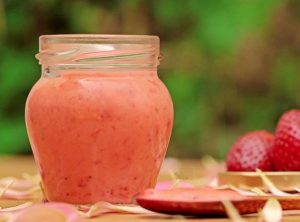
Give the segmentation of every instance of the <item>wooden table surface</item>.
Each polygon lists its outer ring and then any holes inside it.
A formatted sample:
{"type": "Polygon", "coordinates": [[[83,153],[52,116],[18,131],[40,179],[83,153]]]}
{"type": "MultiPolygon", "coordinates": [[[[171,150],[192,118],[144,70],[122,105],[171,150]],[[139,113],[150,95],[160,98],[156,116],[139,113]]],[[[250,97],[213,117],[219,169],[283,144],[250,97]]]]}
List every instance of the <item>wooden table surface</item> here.
{"type": "MultiPolygon", "coordinates": [[[[127,222],[131,221],[136,222],[146,222],[150,221],[159,222],[163,222],[170,221],[175,222],[179,221],[204,222],[210,222],[214,221],[219,222],[227,222],[231,220],[224,218],[186,218],[182,217],[164,218],[160,218],[148,216],[139,215],[121,214],[110,213],[110,214],[103,215],[97,218],[85,220],[88,222],[127,222]]],[[[13,157],[0,157],[0,177],[11,176],[19,176],[23,173],[37,174],[37,171],[32,157],[15,156],[13,157]]],[[[200,161],[192,160],[183,160],[179,162],[181,167],[180,174],[180,178],[185,177],[195,177],[200,174],[200,170],[201,166],[200,161]]],[[[0,207],[5,207],[12,206],[23,202],[18,201],[14,201],[0,200],[0,207]]],[[[286,216],[283,221],[300,221],[300,216],[286,216]]],[[[257,218],[253,217],[249,218],[249,217],[244,220],[251,222],[257,221],[257,218]]],[[[167,175],[160,175],[159,178],[161,180],[167,179],[167,175]]]]}

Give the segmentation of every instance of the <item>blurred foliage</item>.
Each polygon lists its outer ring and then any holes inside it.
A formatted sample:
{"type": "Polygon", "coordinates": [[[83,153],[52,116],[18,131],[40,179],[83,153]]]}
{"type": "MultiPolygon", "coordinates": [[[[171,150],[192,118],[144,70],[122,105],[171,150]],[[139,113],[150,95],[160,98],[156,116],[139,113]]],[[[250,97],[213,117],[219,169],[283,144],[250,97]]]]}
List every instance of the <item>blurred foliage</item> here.
{"type": "Polygon", "coordinates": [[[31,87],[39,78],[40,68],[34,56],[38,49],[38,36],[44,34],[86,33],[149,34],[159,35],[161,39],[163,61],[160,67],[160,76],[167,85],[174,100],[175,112],[175,121],[169,154],[184,157],[196,157],[206,153],[222,158],[238,134],[251,130],[264,128],[272,131],[280,114],[289,108],[300,108],[300,72],[300,0],[210,0],[187,0],[183,1],[165,0],[161,1],[131,0],[124,1],[116,0],[81,1],[77,0],[30,0],[26,1],[16,0],[0,0],[0,153],[30,153],[24,122],[24,106],[27,95],[31,87]]]}

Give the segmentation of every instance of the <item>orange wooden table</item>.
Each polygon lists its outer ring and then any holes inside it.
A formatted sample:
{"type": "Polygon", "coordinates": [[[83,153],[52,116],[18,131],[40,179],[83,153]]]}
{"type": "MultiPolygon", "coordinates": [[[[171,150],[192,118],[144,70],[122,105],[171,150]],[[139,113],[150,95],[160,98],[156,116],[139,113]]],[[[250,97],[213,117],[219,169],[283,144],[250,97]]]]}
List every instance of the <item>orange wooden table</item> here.
{"type": "MultiPolygon", "coordinates": [[[[87,222],[149,222],[162,222],[171,221],[175,222],[179,221],[206,222],[210,222],[214,221],[221,222],[227,222],[231,220],[223,218],[186,218],[182,217],[164,218],[159,218],[151,216],[136,215],[113,213],[109,213],[93,219],[87,219],[87,222]]],[[[11,176],[19,176],[23,173],[37,174],[37,171],[34,162],[33,157],[16,156],[12,157],[0,157],[0,177],[11,176]]],[[[194,178],[200,175],[201,164],[200,161],[192,160],[181,160],[180,163],[181,168],[179,173],[180,178],[188,177],[190,178],[194,178]]],[[[23,202],[18,201],[14,201],[0,200],[0,207],[5,207],[12,206],[23,202]]],[[[283,221],[291,221],[300,222],[300,216],[286,216],[283,221]]],[[[250,218],[245,218],[246,221],[252,222],[257,221],[257,218],[254,217],[250,218]]],[[[166,175],[160,175],[159,180],[168,179],[166,175]]]]}

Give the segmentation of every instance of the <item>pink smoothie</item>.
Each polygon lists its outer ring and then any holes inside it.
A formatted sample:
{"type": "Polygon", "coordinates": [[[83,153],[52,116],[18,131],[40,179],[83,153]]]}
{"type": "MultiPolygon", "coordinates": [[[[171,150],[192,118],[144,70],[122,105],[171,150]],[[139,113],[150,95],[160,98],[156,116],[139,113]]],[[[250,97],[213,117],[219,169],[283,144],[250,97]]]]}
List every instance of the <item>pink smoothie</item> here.
{"type": "Polygon", "coordinates": [[[164,158],[169,141],[173,122],[173,107],[169,93],[154,71],[91,72],[85,71],[61,73],[59,77],[42,77],[35,85],[31,91],[26,104],[26,120],[29,137],[38,167],[40,171],[47,200],[56,201],[62,201],[79,204],[92,203],[103,200],[115,203],[128,203],[133,202],[135,197],[145,189],[154,187],[160,167],[164,158]]]}

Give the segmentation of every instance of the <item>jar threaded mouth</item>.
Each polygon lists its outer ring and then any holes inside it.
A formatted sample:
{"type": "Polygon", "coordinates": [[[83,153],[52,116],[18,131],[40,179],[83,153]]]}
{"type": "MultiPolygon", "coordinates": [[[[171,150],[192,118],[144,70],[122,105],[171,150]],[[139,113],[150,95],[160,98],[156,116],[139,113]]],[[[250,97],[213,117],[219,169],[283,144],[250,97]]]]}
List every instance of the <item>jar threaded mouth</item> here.
{"type": "Polygon", "coordinates": [[[91,67],[89,68],[98,67],[105,67],[109,68],[120,67],[147,68],[156,68],[159,64],[160,57],[159,52],[159,39],[157,36],[137,35],[45,35],[40,37],[39,53],[35,56],[42,65],[50,66],[73,67],[91,67]]]}

